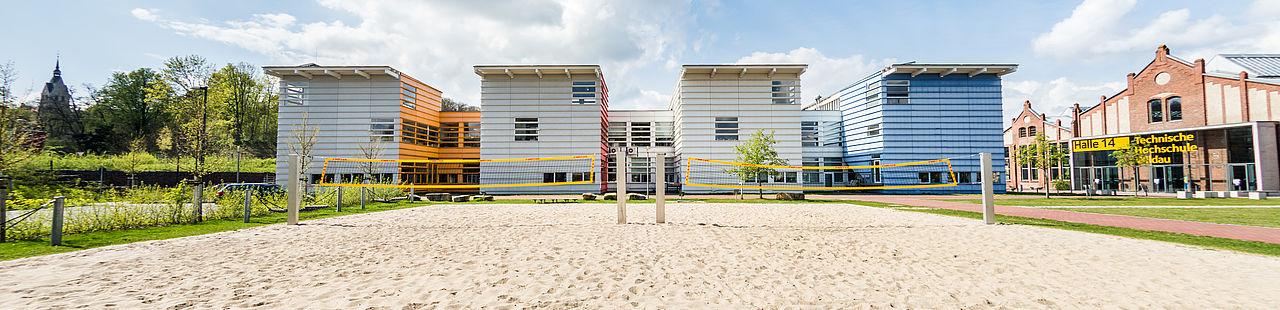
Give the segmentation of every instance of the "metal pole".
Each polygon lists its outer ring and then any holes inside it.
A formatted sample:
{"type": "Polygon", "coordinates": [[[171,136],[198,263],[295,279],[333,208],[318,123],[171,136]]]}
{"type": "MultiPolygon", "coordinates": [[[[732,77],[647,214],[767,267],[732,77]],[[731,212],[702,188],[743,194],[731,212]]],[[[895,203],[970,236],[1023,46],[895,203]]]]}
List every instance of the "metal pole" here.
{"type": "Polygon", "coordinates": [[[995,224],[994,195],[994,177],[992,163],[992,153],[981,153],[980,158],[982,179],[983,218],[986,224],[995,224]]]}
{"type": "Polygon", "coordinates": [[[193,204],[194,208],[195,218],[194,222],[198,222],[202,221],[202,215],[203,193],[203,184],[196,183],[194,187],[193,200],[193,204]]]}
{"type": "Polygon", "coordinates": [[[289,154],[289,160],[287,192],[288,197],[287,201],[287,225],[298,225],[298,210],[300,202],[300,188],[301,174],[300,170],[301,162],[301,156],[294,154],[289,154]]]}
{"type": "Polygon", "coordinates": [[[616,155],[617,163],[615,172],[616,180],[616,195],[618,218],[618,224],[624,224],[627,222],[626,217],[626,193],[627,161],[628,153],[625,147],[621,147],[616,155]]]}
{"type": "Polygon", "coordinates": [[[244,208],[243,223],[250,223],[251,211],[251,203],[252,191],[248,190],[245,190],[244,208]]]}
{"type": "Polygon", "coordinates": [[[655,183],[657,185],[655,189],[655,194],[656,222],[660,224],[666,222],[665,217],[665,153],[656,153],[655,155],[656,175],[657,179],[655,183]]]}
{"type": "Polygon", "coordinates": [[[335,203],[336,207],[336,211],[341,213],[342,209],[342,199],[343,197],[342,192],[342,188],[340,185],[338,188],[337,186],[336,201],[335,203]]]}
{"type": "MultiPolygon", "coordinates": [[[[361,211],[365,209],[366,192],[364,187],[360,187],[360,205],[361,211]]],[[[367,177],[364,181],[365,184],[369,183],[368,182],[367,177]]]]}
{"type": "Polygon", "coordinates": [[[7,213],[8,209],[6,204],[8,193],[8,183],[2,178],[0,178],[0,243],[3,243],[7,241],[7,213]]]}
{"type": "Polygon", "coordinates": [[[62,241],[65,200],[64,196],[54,197],[54,204],[52,218],[50,246],[58,246],[62,245],[62,241]]]}

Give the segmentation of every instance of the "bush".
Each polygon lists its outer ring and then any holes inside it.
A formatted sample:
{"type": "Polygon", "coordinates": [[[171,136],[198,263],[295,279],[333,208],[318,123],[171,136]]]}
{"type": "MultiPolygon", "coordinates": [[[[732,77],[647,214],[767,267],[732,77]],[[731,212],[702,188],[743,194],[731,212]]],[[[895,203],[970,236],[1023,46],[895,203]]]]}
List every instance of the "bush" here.
{"type": "Polygon", "coordinates": [[[1071,189],[1071,185],[1070,181],[1062,180],[1058,180],[1056,181],[1052,181],[1051,186],[1056,190],[1062,191],[1065,190],[1069,190],[1071,189]]]}

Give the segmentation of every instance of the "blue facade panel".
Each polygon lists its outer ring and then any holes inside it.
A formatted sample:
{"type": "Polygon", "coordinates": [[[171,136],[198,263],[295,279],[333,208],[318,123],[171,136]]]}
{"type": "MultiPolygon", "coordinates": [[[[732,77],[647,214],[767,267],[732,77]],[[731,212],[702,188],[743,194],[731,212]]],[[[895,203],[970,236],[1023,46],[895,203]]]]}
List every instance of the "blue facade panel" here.
{"type": "MultiPolygon", "coordinates": [[[[952,74],[944,77],[937,74],[923,74],[913,77],[908,74],[884,75],[877,73],[839,92],[845,141],[845,162],[851,165],[874,165],[877,156],[879,164],[892,164],[946,158],[951,158],[952,169],[960,176],[960,180],[974,182],[954,187],[892,190],[881,190],[885,192],[977,193],[981,191],[977,178],[980,168],[977,153],[993,153],[993,167],[999,176],[1004,177],[1002,129],[1001,80],[996,74],[982,74],[971,77],[965,74],[952,74]]],[[[881,176],[883,185],[921,184],[914,173],[886,173],[881,176]]],[[[996,192],[1004,192],[1004,186],[995,186],[996,192]]],[[[940,167],[922,167],[934,170],[940,167]]]]}

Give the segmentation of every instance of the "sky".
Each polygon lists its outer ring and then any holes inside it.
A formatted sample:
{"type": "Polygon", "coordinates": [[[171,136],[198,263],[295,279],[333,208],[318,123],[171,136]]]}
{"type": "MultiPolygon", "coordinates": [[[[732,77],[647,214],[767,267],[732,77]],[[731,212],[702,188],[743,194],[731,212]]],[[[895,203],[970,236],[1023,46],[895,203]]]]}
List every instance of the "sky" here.
{"type": "Polygon", "coordinates": [[[51,76],[54,63],[59,57],[64,80],[82,94],[86,85],[100,87],[112,73],[159,66],[169,57],[196,54],[218,64],[245,62],[258,66],[315,63],[323,65],[388,65],[444,91],[444,96],[479,105],[479,79],[471,67],[480,64],[600,64],[610,89],[610,108],[666,108],[683,64],[802,63],[810,65],[801,80],[804,102],[829,94],[892,63],[1018,63],[1017,72],[1004,76],[1003,102],[1006,117],[1017,116],[1025,99],[1051,117],[1066,117],[1073,102],[1088,107],[1124,88],[1127,73],[1139,71],[1153,58],[1158,45],[1169,45],[1173,55],[1186,59],[1209,58],[1218,53],[1280,53],[1280,0],[1156,1],[1118,0],[1051,1],[856,1],[508,0],[476,1],[306,0],[125,1],[9,1],[0,14],[0,29],[6,29],[8,48],[0,49],[0,62],[12,61],[20,76],[14,88],[31,100],[51,76]]]}

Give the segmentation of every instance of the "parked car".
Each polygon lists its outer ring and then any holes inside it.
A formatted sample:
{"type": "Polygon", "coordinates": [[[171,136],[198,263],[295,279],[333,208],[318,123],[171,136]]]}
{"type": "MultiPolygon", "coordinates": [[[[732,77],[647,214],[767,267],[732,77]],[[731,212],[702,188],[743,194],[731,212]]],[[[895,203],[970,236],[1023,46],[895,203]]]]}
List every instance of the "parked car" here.
{"type": "Polygon", "coordinates": [[[233,192],[250,191],[256,196],[265,195],[272,195],[283,194],[284,190],[280,185],[268,183],[229,183],[219,185],[215,193],[217,198],[221,198],[225,195],[233,192]]]}

